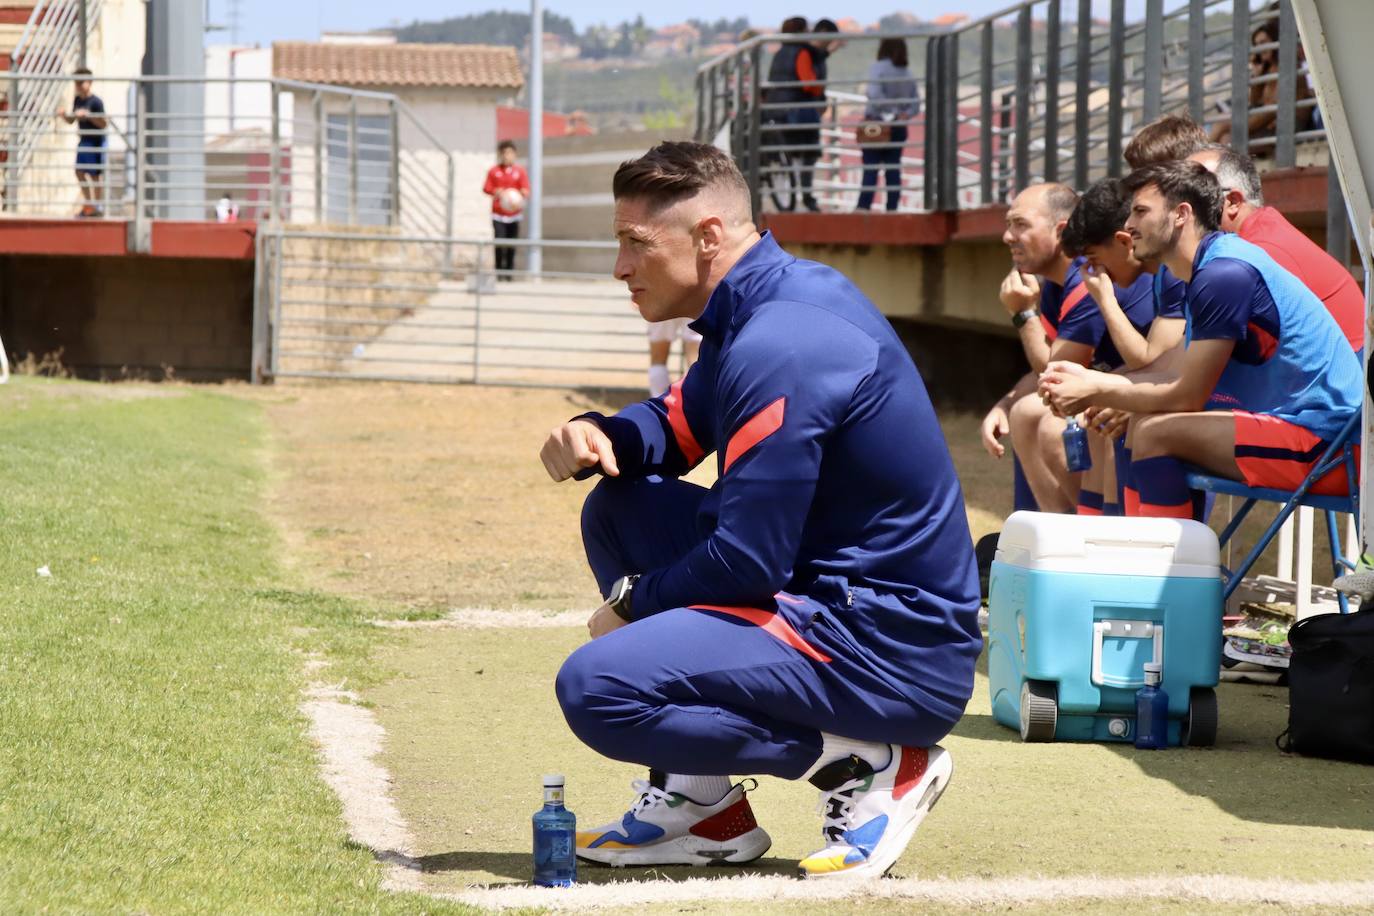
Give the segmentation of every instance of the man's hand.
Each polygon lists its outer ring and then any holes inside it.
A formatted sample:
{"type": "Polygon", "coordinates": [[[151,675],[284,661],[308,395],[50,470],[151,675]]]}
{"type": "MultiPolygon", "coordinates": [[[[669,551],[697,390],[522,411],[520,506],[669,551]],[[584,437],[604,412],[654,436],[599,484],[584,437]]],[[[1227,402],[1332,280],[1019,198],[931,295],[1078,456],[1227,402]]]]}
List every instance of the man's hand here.
{"type": "Polygon", "coordinates": [[[983,447],[992,457],[999,458],[1005,454],[1005,447],[999,440],[1009,433],[1009,419],[1007,411],[1000,400],[987,414],[981,424],[980,431],[983,447]]]}
{"type": "Polygon", "coordinates": [[[1113,282],[1105,271],[1087,265],[1083,273],[1083,282],[1088,293],[1101,308],[1104,302],[1115,303],[1116,299],[1113,282]]]}
{"type": "Polygon", "coordinates": [[[551,478],[558,483],[565,480],[582,470],[600,464],[603,472],[612,478],[619,475],[611,441],[594,422],[586,420],[574,420],[552,430],[541,450],[540,458],[551,478]]]}
{"type": "Polygon", "coordinates": [[[1010,315],[1014,316],[1018,313],[1038,306],[1041,292],[1038,279],[1032,274],[1024,274],[1013,268],[1002,282],[999,293],[1000,300],[1010,315]]]}
{"type": "Polygon", "coordinates": [[[1056,414],[1065,417],[1077,415],[1092,405],[1091,400],[1100,390],[1099,379],[1103,374],[1068,361],[1056,361],[1049,364],[1039,380],[1039,393],[1045,404],[1053,409],[1056,414]]]}
{"type": "Polygon", "coordinates": [[[1113,408],[1093,406],[1084,411],[1084,423],[1087,428],[1110,440],[1118,438],[1125,432],[1131,416],[1129,412],[1113,408]]]}
{"type": "Polygon", "coordinates": [[[613,610],[609,604],[603,604],[593,612],[587,623],[590,638],[595,639],[626,625],[629,623],[613,610]]]}

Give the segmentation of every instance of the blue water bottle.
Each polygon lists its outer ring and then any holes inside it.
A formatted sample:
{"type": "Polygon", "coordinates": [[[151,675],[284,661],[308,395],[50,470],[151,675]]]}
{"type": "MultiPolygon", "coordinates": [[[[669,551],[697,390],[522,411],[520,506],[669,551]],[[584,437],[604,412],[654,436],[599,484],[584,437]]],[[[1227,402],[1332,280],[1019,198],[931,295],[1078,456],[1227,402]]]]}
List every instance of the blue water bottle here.
{"type": "Polygon", "coordinates": [[[564,776],[560,774],[543,775],[544,806],[532,817],[533,832],[534,884],[541,886],[558,887],[571,886],[576,880],[575,835],[576,829],[575,815],[564,807],[564,776]]]}
{"type": "Polygon", "coordinates": [[[1089,470],[1092,465],[1091,456],[1089,451],[1086,430],[1080,425],[1075,417],[1070,417],[1067,422],[1067,426],[1062,435],[1064,443],[1067,468],[1070,472],[1080,472],[1089,470]]]}
{"type": "Polygon", "coordinates": [[[1136,692],[1136,722],[1135,747],[1142,749],[1164,749],[1168,747],[1168,697],[1166,691],[1161,687],[1162,665],[1153,662],[1144,664],[1145,685],[1136,692]]]}

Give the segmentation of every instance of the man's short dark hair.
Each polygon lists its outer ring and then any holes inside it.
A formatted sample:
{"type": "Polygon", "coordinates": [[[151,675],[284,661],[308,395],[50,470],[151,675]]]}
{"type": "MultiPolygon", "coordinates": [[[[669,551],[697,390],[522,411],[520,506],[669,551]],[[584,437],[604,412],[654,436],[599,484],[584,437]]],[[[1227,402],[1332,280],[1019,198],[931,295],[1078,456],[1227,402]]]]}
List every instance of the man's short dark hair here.
{"type": "Polygon", "coordinates": [[[497,148],[498,153],[502,152],[508,149],[514,152],[517,151],[517,145],[513,140],[507,139],[499,141],[497,148]]]}
{"type": "Polygon", "coordinates": [[[838,33],[839,29],[837,23],[828,18],[822,18],[816,22],[812,28],[812,33],[838,33]]]}
{"type": "Polygon", "coordinates": [[[1123,156],[1133,170],[1164,162],[1185,159],[1208,143],[1208,137],[1202,127],[1188,117],[1169,113],[1158,118],[1138,130],[1125,148],[1123,156]]]}
{"type": "Polygon", "coordinates": [[[1082,255],[1088,247],[1103,244],[1112,239],[1115,233],[1123,229],[1130,212],[1130,196],[1123,191],[1118,179],[1107,178],[1096,183],[1083,193],[1069,218],[1061,236],[1061,245],[1065,254],[1072,258],[1082,255]]]}
{"type": "Polygon", "coordinates": [[[640,198],[647,200],[657,209],[669,207],[708,188],[717,187],[738,192],[747,200],[750,195],[748,184],[731,157],[713,145],[685,141],[661,142],[639,158],[623,162],[617,170],[613,180],[613,195],[615,199],[640,198]]]}
{"type": "Polygon", "coordinates": [[[1209,144],[1201,149],[1206,152],[1217,152],[1218,158],[1215,173],[1223,192],[1233,189],[1241,191],[1247,203],[1257,207],[1264,206],[1262,181],[1252,159],[1247,155],[1222,144],[1209,144]]]}
{"type": "Polygon", "coordinates": [[[792,16],[784,20],[780,28],[780,32],[784,34],[797,34],[807,32],[807,21],[805,17],[799,16],[792,16]]]}
{"type": "Polygon", "coordinates": [[[1217,178],[1203,164],[1189,160],[1176,160],[1149,166],[1135,170],[1122,181],[1123,190],[1133,195],[1143,188],[1152,185],[1156,186],[1170,208],[1185,202],[1189,204],[1200,227],[1205,231],[1214,231],[1220,227],[1221,193],[1217,178]]]}
{"type": "Polygon", "coordinates": [[[84,67],[79,67],[74,72],[74,76],[79,77],[90,77],[93,75],[91,69],[84,67]]]}

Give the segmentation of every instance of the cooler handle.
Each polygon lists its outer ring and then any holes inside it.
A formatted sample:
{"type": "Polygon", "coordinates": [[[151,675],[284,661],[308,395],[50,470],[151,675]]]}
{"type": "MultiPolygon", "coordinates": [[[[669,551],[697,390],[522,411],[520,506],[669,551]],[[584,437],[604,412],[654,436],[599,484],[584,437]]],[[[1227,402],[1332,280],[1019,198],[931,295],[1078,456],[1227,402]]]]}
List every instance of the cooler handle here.
{"type": "Polygon", "coordinates": [[[1103,644],[1106,637],[1153,639],[1153,663],[1163,665],[1163,625],[1147,621],[1133,620],[1100,620],[1093,623],[1092,671],[1091,678],[1093,683],[1102,686],[1126,688],[1138,688],[1144,686],[1143,669],[1140,678],[1131,678],[1104,674],[1102,667],[1103,644]]]}

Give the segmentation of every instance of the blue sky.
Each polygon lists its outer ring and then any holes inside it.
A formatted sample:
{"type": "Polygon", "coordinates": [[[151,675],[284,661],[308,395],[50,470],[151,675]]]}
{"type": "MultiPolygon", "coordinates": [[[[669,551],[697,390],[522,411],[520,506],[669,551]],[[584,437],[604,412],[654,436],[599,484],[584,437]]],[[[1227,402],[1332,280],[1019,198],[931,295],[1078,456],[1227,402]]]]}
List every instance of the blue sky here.
{"type": "MultiPolygon", "coordinates": [[[[1010,6],[1012,0],[953,0],[915,3],[890,0],[754,0],[746,5],[734,0],[697,0],[688,7],[637,0],[564,0],[545,0],[545,9],[570,18],[581,28],[599,22],[614,23],[643,14],[647,23],[656,26],[682,21],[689,14],[697,18],[712,19],[737,16],[744,7],[755,25],[774,24],[791,15],[804,15],[810,19],[848,15],[869,23],[894,10],[906,9],[926,19],[955,10],[978,16],[1010,6]]],[[[268,45],[274,40],[316,40],[321,30],[357,31],[420,20],[439,19],[495,9],[529,10],[529,4],[496,0],[390,0],[386,4],[370,0],[240,0],[241,19],[240,36],[244,42],[268,45]]],[[[225,24],[229,0],[209,0],[211,22],[225,24]]],[[[209,36],[212,43],[228,42],[227,34],[220,32],[209,36]]],[[[1104,16],[1108,0],[1094,0],[1094,7],[1104,16]]],[[[1141,4],[1142,0],[1128,0],[1128,9],[1141,4]]],[[[1166,0],[1166,9],[1176,6],[1179,0],[1166,0]]],[[[1065,10],[1075,7],[1073,0],[1064,0],[1065,10]]]]}

